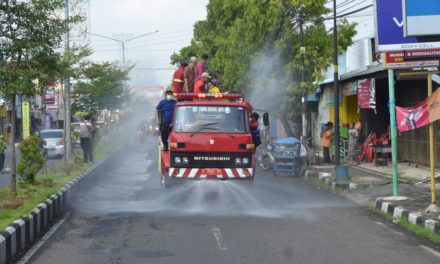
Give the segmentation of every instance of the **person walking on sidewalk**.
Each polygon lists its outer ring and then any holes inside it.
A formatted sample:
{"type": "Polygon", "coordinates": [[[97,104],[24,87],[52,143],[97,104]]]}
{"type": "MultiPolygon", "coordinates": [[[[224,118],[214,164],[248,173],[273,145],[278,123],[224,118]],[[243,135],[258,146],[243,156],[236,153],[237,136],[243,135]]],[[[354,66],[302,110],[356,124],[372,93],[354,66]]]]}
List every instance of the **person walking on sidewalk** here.
{"type": "Polygon", "coordinates": [[[333,128],[333,124],[332,122],[328,122],[324,127],[322,134],[321,132],[322,145],[323,149],[324,163],[329,165],[331,164],[330,153],[331,141],[333,134],[332,130],[333,128]]]}
{"type": "Polygon", "coordinates": [[[93,162],[93,155],[92,140],[93,128],[91,122],[87,119],[90,119],[86,117],[85,119],[81,119],[80,126],[80,145],[83,151],[83,155],[84,161],[85,163],[89,162],[93,162]]]}
{"type": "Polygon", "coordinates": [[[355,125],[354,121],[353,123],[350,124],[350,128],[348,132],[349,136],[349,156],[353,165],[356,160],[358,164],[358,161],[356,155],[357,143],[359,135],[359,132],[355,125]]]}

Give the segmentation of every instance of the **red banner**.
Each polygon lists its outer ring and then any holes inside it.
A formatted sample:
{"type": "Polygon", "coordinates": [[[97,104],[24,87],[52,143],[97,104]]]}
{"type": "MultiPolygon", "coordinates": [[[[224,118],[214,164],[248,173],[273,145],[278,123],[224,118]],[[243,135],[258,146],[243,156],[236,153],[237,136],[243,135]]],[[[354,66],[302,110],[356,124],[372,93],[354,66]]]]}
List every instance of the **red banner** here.
{"type": "Polygon", "coordinates": [[[406,108],[398,107],[396,105],[396,110],[397,126],[398,130],[402,132],[415,129],[426,125],[430,123],[440,119],[440,89],[437,89],[432,95],[413,107],[406,108]]]}
{"type": "Polygon", "coordinates": [[[357,80],[358,99],[358,107],[361,109],[376,109],[375,90],[375,80],[373,79],[365,79],[361,80],[357,80]]]}

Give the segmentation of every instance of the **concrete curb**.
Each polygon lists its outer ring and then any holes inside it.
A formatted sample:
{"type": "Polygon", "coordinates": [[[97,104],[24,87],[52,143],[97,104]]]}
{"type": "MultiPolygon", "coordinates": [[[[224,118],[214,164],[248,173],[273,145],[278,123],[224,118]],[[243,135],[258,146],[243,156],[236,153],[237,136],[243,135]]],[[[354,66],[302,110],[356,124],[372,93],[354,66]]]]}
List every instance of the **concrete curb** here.
{"type": "Polygon", "coordinates": [[[421,226],[428,230],[432,232],[440,235],[440,222],[435,220],[426,218],[422,214],[418,213],[411,212],[404,208],[395,206],[392,203],[383,201],[382,198],[377,198],[375,204],[375,208],[380,210],[385,213],[391,216],[395,219],[400,220],[403,218],[407,218],[409,223],[413,225],[421,226]]]}
{"type": "Polygon", "coordinates": [[[312,170],[306,170],[304,174],[305,179],[306,178],[316,178],[320,180],[321,182],[326,184],[330,186],[333,190],[340,189],[344,190],[348,189],[352,189],[356,188],[356,184],[352,183],[346,183],[338,182],[332,179],[332,173],[317,172],[312,170]]]}
{"type": "MultiPolygon", "coordinates": [[[[435,220],[426,218],[422,214],[418,213],[411,212],[404,208],[396,206],[389,202],[383,201],[382,198],[377,198],[375,204],[375,208],[380,210],[385,213],[391,216],[395,219],[400,220],[407,217],[409,224],[421,226],[428,230],[432,232],[440,235],[440,222],[435,220]]],[[[315,171],[311,170],[306,170],[304,177],[307,178],[316,178],[332,187],[333,191],[337,188],[342,189],[352,189],[356,188],[356,184],[350,183],[338,183],[331,179],[332,173],[319,173],[315,171]]]]}
{"type": "Polygon", "coordinates": [[[29,249],[32,244],[40,239],[40,238],[61,216],[65,214],[72,201],[74,195],[86,187],[96,173],[95,172],[105,165],[119,150],[119,149],[109,154],[107,158],[95,164],[84,173],[76,177],[67,183],[56,193],[51,196],[32,210],[29,214],[11,223],[0,236],[0,264],[8,264],[17,260],[23,251],[29,249]]]}

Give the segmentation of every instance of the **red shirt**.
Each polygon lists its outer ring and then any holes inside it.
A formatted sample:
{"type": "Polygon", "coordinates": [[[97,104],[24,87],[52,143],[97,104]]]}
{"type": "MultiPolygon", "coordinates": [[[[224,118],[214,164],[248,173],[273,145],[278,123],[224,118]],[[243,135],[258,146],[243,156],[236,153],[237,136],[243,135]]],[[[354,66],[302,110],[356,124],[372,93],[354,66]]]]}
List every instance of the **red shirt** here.
{"type": "Polygon", "coordinates": [[[175,72],[173,76],[173,92],[176,93],[181,93],[183,92],[184,82],[184,75],[185,67],[179,67],[175,72]]]}
{"type": "Polygon", "coordinates": [[[198,80],[195,84],[194,89],[194,93],[204,93],[207,91],[201,91],[201,87],[206,84],[204,82],[203,80],[198,80]]]}
{"type": "Polygon", "coordinates": [[[199,80],[201,75],[202,75],[203,72],[207,72],[207,70],[208,70],[206,66],[205,61],[201,60],[197,63],[197,64],[195,68],[195,80],[199,80]]]}
{"type": "Polygon", "coordinates": [[[251,129],[251,130],[255,130],[258,129],[258,124],[259,126],[258,120],[254,120],[256,121],[251,121],[250,125],[251,129]]]}

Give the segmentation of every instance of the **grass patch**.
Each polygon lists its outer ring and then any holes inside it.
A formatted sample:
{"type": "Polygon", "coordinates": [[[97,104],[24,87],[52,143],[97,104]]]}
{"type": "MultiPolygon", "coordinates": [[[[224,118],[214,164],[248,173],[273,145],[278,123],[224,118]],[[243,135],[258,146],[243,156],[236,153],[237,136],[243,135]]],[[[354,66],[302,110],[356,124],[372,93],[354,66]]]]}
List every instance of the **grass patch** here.
{"type": "MultiPolygon", "coordinates": [[[[440,244],[440,235],[432,232],[429,230],[424,228],[424,226],[418,225],[414,225],[410,224],[407,217],[402,217],[398,223],[397,224],[400,226],[416,235],[424,237],[430,239],[432,242],[436,244],[440,244]]],[[[395,223],[393,220],[396,220],[389,214],[385,213],[379,209],[378,209],[374,207],[370,207],[369,209],[383,216],[387,220],[391,222],[395,223]]]]}
{"type": "Polygon", "coordinates": [[[322,190],[329,191],[335,193],[339,193],[343,192],[343,189],[339,188],[337,188],[333,189],[332,186],[326,183],[321,181],[320,179],[311,177],[308,177],[304,179],[317,187],[322,190]]]}
{"type": "MultiPolygon", "coordinates": [[[[30,213],[39,203],[43,202],[53,194],[57,192],[68,182],[81,174],[91,167],[91,164],[81,163],[82,151],[77,149],[74,154],[75,156],[75,163],[65,165],[62,161],[55,165],[47,168],[43,168],[37,175],[35,179],[35,183],[31,184],[20,181],[17,185],[17,194],[11,194],[8,188],[0,189],[0,229],[1,231],[14,221],[19,218],[30,213]]],[[[122,144],[106,144],[102,143],[96,147],[94,153],[96,162],[100,161],[107,157],[111,151],[115,150],[117,146],[122,144]]]]}

